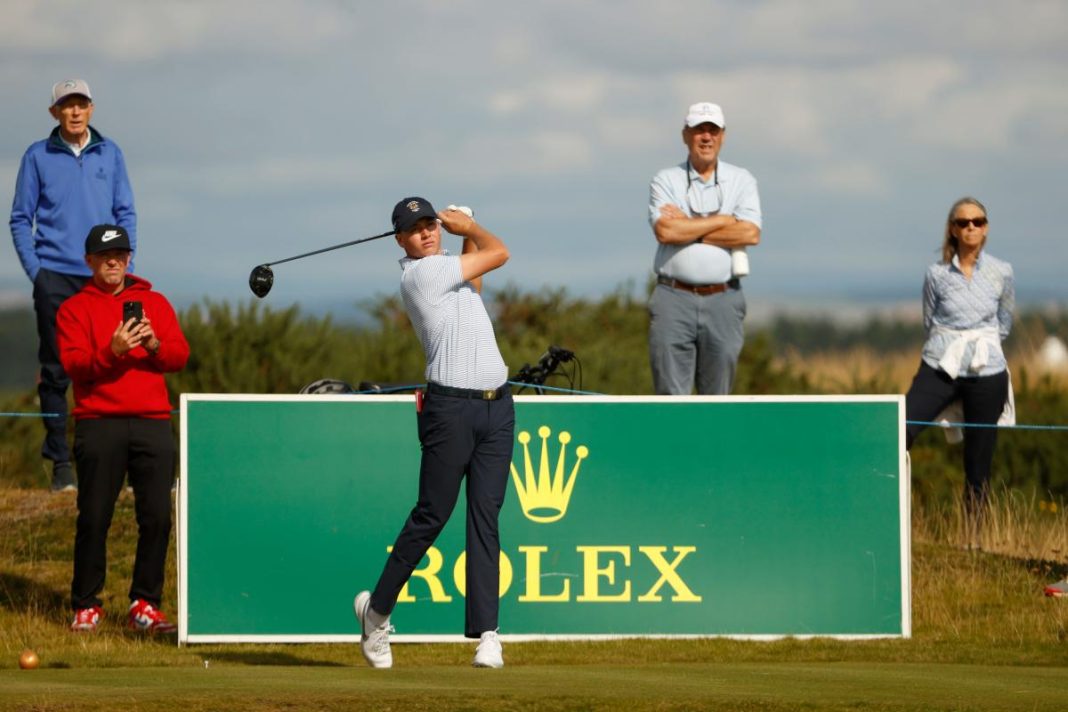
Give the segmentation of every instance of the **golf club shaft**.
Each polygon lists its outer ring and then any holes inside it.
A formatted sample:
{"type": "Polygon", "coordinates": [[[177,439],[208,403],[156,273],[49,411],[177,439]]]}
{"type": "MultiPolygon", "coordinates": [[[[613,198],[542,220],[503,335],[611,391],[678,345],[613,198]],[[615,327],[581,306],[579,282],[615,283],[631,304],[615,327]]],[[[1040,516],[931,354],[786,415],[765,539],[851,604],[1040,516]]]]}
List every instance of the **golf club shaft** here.
{"type": "Polygon", "coordinates": [[[381,238],[395,234],[395,231],[389,231],[380,234],[328,247],[272,262],[264,264],[266,266],[271,266],[334,250],[381,238]]]}

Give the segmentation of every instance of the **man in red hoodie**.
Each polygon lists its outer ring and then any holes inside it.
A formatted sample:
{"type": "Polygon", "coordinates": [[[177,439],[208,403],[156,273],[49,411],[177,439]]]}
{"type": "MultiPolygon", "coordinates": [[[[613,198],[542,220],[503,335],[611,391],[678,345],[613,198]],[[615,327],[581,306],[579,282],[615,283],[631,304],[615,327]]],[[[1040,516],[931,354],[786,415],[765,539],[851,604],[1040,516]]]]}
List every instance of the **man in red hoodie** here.
{"type": "Polygon", "coordinates": [[[75,429],[74,454],[79,477],[78,504],[71,603],[75,614],[72,631],[95,631],[104,614],[100,597],[106,575],[106,540],[116,502],[127,476],[134,492],[138,540],[131,587],[128,627],[151,633],[174,632],[175,626],[159,611],[171,525],[171,493],[174,475],[175,448],[170,421],[171,406],[163,374],[183,369],[189,356],[189,348],[171,304],[144,279],[127,273],[132,247],[125,228],[115,225],[97,225],[90,230],[85,242],[85,259],[92,273],[84,287],[61,305],[57,317],[57,337],[61,363],[73,382],[75,429]]]}

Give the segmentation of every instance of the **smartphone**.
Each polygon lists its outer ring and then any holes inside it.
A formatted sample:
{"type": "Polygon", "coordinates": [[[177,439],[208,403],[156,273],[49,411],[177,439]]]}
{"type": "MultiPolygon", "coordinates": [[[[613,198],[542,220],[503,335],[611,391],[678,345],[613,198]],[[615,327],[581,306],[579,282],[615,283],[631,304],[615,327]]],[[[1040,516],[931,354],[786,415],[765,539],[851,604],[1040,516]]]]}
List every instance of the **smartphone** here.
{"type": "Polygon", "coordinates": [[[122,319],[124,324],[128,323],[131,318],[136,320],[135,325],[142,319],[143,315],[142,303],[139,301],[125,301],[123,304],[123,315],[122,319]]]}

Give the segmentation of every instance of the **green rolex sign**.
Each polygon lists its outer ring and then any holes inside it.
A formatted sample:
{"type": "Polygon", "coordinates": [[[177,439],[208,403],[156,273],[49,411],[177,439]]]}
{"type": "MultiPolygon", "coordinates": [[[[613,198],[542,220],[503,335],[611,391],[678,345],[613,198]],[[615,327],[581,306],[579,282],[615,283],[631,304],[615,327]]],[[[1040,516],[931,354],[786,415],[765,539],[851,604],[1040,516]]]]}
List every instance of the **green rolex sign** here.
{"type": "MultiPolygon", "coordinates": [[[[563,637],[699,635],[718,636],[909,636],[909,485],[904,464],[902,397],[751,398],[518,397],[516,439],[508,494],[501,516],[501,633],[507,636],[563,637]]],[[[394,538],[415,501],[420,453],[411,396],[189,396],[183,396],[183,469],[180,492],[180,639],[189,642],[252,641],[355,641],[359,636],[350,605],[356,591],[373,588],[394,538]]],[[[464,498],[454,516],[403,591],[393,616],[397,641],[460,639],[464,601],[464,498]]]]}

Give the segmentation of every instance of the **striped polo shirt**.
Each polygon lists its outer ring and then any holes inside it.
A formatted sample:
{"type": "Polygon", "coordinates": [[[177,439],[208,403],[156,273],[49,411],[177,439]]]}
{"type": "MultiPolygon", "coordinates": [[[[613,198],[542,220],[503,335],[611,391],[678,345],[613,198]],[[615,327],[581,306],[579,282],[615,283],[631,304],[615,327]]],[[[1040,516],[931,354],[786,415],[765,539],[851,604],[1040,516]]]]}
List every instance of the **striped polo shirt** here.
{"type": "Polygon", "coordinates": [[[416,259],[408,257],[401,259],[401,295],[410,319],[424,349],[426,360],[425,379],[449,387],[484,390],[497,388],[507,381],[507,368],[497,346],[492,325],[480,295],[470,282],[464,281],[459,256],[451,256],[444,249],[442,254],[416,259]]]}

